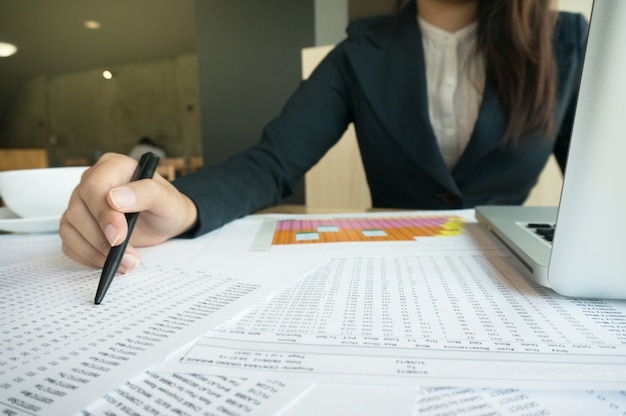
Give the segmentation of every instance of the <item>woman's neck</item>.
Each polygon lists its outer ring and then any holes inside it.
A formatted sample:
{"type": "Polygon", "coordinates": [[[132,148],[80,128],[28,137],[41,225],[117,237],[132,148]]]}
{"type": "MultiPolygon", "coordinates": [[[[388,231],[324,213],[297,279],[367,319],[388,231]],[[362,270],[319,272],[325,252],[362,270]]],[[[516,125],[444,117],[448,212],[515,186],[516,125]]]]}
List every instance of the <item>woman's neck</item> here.
{"type": "Polygon", "coordinates": [[[478,5],[478,0],[415,0],[417,4],[417,8],[419,16],[431,24],[449,32],[455,32],[476,20],[478,5]]]}

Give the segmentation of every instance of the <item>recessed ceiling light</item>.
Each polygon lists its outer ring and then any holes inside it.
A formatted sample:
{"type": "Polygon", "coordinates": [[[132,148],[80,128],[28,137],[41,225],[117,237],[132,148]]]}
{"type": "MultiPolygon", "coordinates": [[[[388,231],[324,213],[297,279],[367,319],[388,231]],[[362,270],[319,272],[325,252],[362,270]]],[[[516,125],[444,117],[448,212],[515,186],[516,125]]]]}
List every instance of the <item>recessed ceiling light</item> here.
{"type": "Polygon", "coordinates": [[[103,78],[109,80],[113,78],[113,73],[111,71],[107,70],[104,70],[102,74],[103,78]]]}
{"type": "Polygon", "coordinates": [[[0,43],[0,57],[8,57],[16,53],[18,48],[14,45],[9,43],[1,42],[0,43]]]}
{"type": "Polygon", "coordinates": [[[95,30],[102,28],[100,22],[92,20],[85,20],[83,24],[85,28],[95,30]]]}

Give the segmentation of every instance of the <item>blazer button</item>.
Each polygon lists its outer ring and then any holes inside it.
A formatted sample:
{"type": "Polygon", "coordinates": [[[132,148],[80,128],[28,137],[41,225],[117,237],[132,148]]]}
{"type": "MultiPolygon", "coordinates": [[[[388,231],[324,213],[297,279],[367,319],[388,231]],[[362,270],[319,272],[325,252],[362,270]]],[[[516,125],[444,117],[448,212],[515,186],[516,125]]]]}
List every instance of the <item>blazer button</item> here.
{"type": "Polygon", "coordinates": [[[448,191],[445,192],[437,195],[443,202],[445,204],[451,207],[456,207],[460,206],[462,201],[460,196],[448,191]]]}

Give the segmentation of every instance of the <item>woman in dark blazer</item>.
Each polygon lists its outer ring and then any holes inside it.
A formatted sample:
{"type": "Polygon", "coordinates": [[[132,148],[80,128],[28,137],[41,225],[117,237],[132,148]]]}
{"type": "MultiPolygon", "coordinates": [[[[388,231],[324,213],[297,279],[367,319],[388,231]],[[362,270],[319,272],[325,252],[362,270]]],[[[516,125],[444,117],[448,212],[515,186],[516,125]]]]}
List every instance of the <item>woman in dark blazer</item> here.
{"type": "Polygon", "coordinates": [[[563,169],[569,142],[588,25],[581,15],[551,12],[546,0],[410,0],[396,15],[363,19],[349,24],[347,39],[338,45],[292,95],[279,116],[267,125],[258,144],[223,163],[177,179],[171,184],[157,176],[154,181],[126,184],[137,164],[123,156],[107,154],[84,175],[60,224],[64,253],[81,263],[101,268],[109,246],[121,242],[127,233],[123,212],[145,211],[136,226],[121,273],[137,266],[139,257],[133,246],[153,245],[177,235],[197,236],[256,210],[276,204],[291,191],[306,172],[339,140],[349,123],[354,123],[374,207],[417,209],[469,208],[479,204],[520,204],[525,200],[552,152],[563,169]],[[421,28],[427,25],[450,31],[476,21],[476,54],[484,65],[476,108],[459,108],[459,112],[475,111],[475,122],[463,146],[451,163],[442,156],[441,139],[432,127],[437,118],[429,111],[431,82],[428,78],[421,28]]]}

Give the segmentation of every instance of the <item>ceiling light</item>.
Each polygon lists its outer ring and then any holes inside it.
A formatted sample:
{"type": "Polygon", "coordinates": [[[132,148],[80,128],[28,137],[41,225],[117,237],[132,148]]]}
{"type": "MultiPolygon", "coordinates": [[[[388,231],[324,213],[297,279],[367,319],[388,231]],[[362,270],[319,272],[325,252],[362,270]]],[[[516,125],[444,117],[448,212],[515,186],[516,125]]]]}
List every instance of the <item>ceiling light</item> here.
{"type": "Polygon", "coordinates": [[[0,43],[0,57],[8,57],[16,53],[18,48],[14,45],[9,43],[1,42],[0,43]]]}
{"type": "Polygon", "coordinates": [[[111,71],[107,70],[104,70],[102,74],[103,78],[109,80],[113,78],[113,73],[111,71]]]}
{"type": "Polygon", "coordinates": [[[100,22],[92,20],[88,20],[83,22],[83,24],[85,28],[93,30],[97,30],[101,28],[101,26],[100,22]]]}

